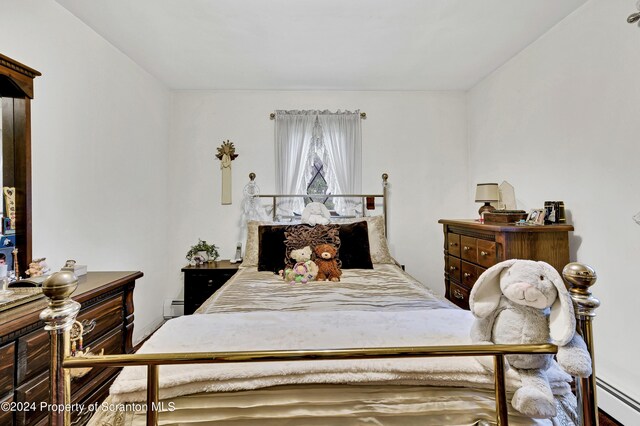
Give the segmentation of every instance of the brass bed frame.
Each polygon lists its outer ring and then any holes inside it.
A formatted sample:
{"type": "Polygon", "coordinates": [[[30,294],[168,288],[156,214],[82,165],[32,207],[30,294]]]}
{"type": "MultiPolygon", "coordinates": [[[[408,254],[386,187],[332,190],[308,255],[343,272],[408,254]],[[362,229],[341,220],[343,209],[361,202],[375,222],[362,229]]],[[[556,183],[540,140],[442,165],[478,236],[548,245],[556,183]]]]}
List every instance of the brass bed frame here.
{"type": "MultiPolygon", "coordinates": [[[[415,357],[445,357],[492,356],[494,363],[494,385],[496,405],[496,421],[499,426],[508,425],[504,361],[506,355],[527,353],[542,354],[557,354],[557,346],[549,344],[527,345],[479,345],[357,348],[311,350],[292,350],[221,352],[109,355],[86,357],[70,357],[70,332],[81,305],[70,298],[77,286],[78,279],[71,270],[61,270],[43,281],[43,293],[49,300],[49,305],[40,315],[50,336],[50,402],[52,407],[70,407],[70,369],[102,367],[147,366],[147,405],[146,420],[147,426],[156,426],[158,421],[159,393],[159,365],[284,361],[301,360],[322,360],[415,357]]],[[[567,283],[574,304],[578,331],[584,339],[592,359],[593,375],[576,380],[579,425],[598,426],[592,320],[599,302],[591,293],[590,288],[596,281],[596,273],[591,267],[578,263],[569,263],[563,270],[563,277],[567,283]]],[[[59,410],[49,410],[49,426],[71,426],[71,409],[59,410]]],[[[386,223],[387,174],[383,174],[383,194],[369,195],[347,195],[343,197],[358,197],[363,200],[368,197],[382,197],[386,223]]],[[[283,196],[262,195],[259,197],[272,198],[275,215],[276,198],[283,196]]],[[[249,179],[255,179],[253,172],[249,179]]]]}

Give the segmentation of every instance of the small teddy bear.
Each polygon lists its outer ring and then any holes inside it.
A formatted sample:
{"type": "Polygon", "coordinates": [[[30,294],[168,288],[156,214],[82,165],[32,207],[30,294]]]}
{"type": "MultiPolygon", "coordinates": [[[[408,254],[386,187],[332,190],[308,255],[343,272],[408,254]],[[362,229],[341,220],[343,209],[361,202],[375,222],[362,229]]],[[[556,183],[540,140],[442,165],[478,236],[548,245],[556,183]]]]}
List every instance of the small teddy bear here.
{"type": "Polygon", "coordinates": [[[329,280],[335,282],[339,282],[342,272],[339,267],[336,257],[337,253],[337,249],[333,245],[327,244],[322,244],[315,247],[314,251],[316,256],[316,263],[318,267],[317,281],[329,280]]]}
{"type": "MultiPolygon", "coordinates": [[[[476,318],[471,328],[471,340],[478,343],[513,344],[528,344],[551,343],[558,346],[557,362],[568,374],[579,377],[589,377],[592,373],[592,365],[589,353],[581,336],[575,332],[576,326],[573,303],[560,275],[552,266],[544,262],[512,259],[496,264],[482,273],[472,288],[469,299],[471,311],[476,318]]],[[[556,407],[546,372],[553,361],[553,355],[524,354],[506,356],[508,363],[520,375],[521,387],[514,393],[511,404],[517,411],[533,418],[550,418],[556,415],[556,407]]]]}
{"type": "Polygon", "coordinates": [[[322,203],[318,202],[312,202],[307,204],[302,214],[301,219],[301,223],[305,223],[314,226],[318,224],[322,225],[326,225],[330,223],[330,213],[326,206],[322,203]]]}
{"type": "Polygon", "coordinates": [[[316,263],[311,260],[312,252],[311,248],[308,245],[303,248],[291,251],[290,257],[298,262],[291,268],[288,268],[283,271],[283,276],[284,280],[290,282],[291,284],[298,283],[306,283],[315,279],[318,273],[318,267],[316,263]]]}
{"type": "Polygon", "coordinates": [[[31,277],[37,277],[42,276],[47,274],[50,270],[46,262],[46,258],[38,258],[40,259],[35,259],[29,264],[29,268],[24,272],[31,277]]]}

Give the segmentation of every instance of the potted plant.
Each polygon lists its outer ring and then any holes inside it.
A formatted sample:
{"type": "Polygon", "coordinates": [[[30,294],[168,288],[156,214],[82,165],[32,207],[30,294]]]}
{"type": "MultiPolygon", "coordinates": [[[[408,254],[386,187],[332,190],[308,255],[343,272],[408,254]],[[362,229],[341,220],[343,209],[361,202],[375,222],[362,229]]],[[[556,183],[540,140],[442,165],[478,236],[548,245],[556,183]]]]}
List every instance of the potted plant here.
{"type": "Polygon", "coordinates": [[[206,241],[199,239],[198,243],[192,246],[186,254],[186,258],[190,263],[201,264],[205,262],[212,262],[216,260],[219,255],[217,246],[213,244],[208,244],[206,241]]]}

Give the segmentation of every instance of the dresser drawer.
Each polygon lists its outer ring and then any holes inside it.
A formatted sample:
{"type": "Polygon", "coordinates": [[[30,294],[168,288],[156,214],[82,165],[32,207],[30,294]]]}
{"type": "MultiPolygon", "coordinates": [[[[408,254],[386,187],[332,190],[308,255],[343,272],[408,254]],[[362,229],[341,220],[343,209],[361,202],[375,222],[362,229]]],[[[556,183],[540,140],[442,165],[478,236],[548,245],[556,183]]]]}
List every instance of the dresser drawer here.
{"type": "MultiPolygon", "coordinates": [[[[16,425],[33,425],[48,413],[39,411],[39,406],[41,401],[48,401],[49,395],[49,387],[48,372],[45,372],[26,382],[16,389],[16,401],[21,402],[35,402],[37,410],[25,411],[16,414],[16,425]]],[[[105,349],[105,354],[115,354],[121,352],[122,344],[122,330],[118,330],[97,340],[95,350],[105,349]]],[[[105,379],[99,380],[95,380],[106,368],[94,368],[82,378],[75,378],[71,380],[72,401],[76,399],[73,395],[78,391],[89,387],[96,383],[103,383],[105,379]]]]}
{"type": "MultiPolygon", "coordinates": [[[[4,410],[0,409],[0,425],[12,425],[14,424],[13,419],[13,412],[10,410],[4,410]]],[[[13,394],[12,394],[2,399],[0,399],[0,405],[13,402],[13,394]]]]}
{"type": "Polygon", "coordinates": [[[1,398],[8,394],[13,390],[14,382],[14,373],[15,351],[15,344],[12,342],[4,346],[0,347],[0,398],[1,398]]]}
{"type": "Polygon", "coordinates": [[[467,289],[452,282],[450,282],[450,295],[451,299],[450,300],[458,306],[464,309],[469,309],[469,292],[467,289]]]}
{"type": "Polygon", "coordinates": [[[496,264],[497,262],[496,243],[492,241],[488,241],[479,239],[477,241],[477,263],[483,267],[488,268],[496,264]]]}
{"type": "Polygon", "coordinates": [[[447,250],[449,254],[458,257],[460,257],[460,235],[455,233],[448,233],[447,235],[447,239],[448,243],[447,250]]]}
{"type": "Polygon", "coordinates": [[[452,256],[448,256],[447,267],[447,272],[449,275],[450,279],[457,280],[455,281],[460,282],[461,278],[461,260],[458,258],[452,256]]]}
{"type": "Polygon", "coordinates": [[[123,300],[121,294],[95,306],[81,311],[77,318],[83,325],[84,329],[83,344],[85,346],[90,345],[96,339],[108,332],[118,327],[122,327],[123,321],[123,300]]]}
{"type": "MultiPolygon", "coordinates": [[[[17,385],[21,384],[47,369],[50,361],[50,351],[49,334],[43,329],[39,329],[23,337],[18,340],[17,381],[17,385]]],[[[81,311],[77,318],[78,321],[84,322],[86,333],[83,338],[83,346],[90,346],[94,340],[109,331],[123,325],[122,294],[93,307],[81,311]]]]}
{"type": "Polygon", "coordinates": [[[469,289],[473,287],[478,276],[477,272],[476,265],[469,263],[465,261],[462,261],[461,266],[461,283],[469,289]]]}
{"type": "Polygon", "coordinates": [[[461,248],[461,258],[469,262],[473,263],[477,263],[477,239],[472,237],[464,236],[460,236],[461,242],[460,241],[461,248]]]}
{"type": "MultiPolygon", "coordinates": [[[[100,352],[103,348],[105,355],[122,354],[122,329],[118,329],[113,332],[95,341],[90,347],[90,351],[95,354],[100,352]]],[[[105,370],[105,367],[94,367],[87,373],[84,376],[71,379],[71,389],[73,395],[77,390],[86,386],[93,382],[95,377],[105,370]]],[[[111,371],[115,371],[112,368],[111,371]]]]}
{"type": "Polygon", "coordinates": [[[40,401],[49,401],[49,385],[48,372],[45,372],[28,381],[16,389],[15,398],[16,402],[21,403],[30,403],[26,405],[33,409],[17,411],[15,415],[16,426],[30,426],[35,424],[40,420],[47,417],[47,411],[40,411],[40,401]]]}
{"type": "Polygon", "coordinates": [[[50,351],[49,334],[43,329],[39,329],[20,338],[17,343],[17,386],[31,379],[40,373],[47,370],[50,362],[50,351]]]}

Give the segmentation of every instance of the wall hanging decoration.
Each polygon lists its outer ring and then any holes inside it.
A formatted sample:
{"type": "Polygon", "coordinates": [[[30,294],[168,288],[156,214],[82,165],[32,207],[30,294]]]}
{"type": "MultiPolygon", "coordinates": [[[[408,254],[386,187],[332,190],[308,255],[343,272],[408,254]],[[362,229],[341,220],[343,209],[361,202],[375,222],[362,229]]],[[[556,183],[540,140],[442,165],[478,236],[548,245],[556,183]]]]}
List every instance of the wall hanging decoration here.
{"type": "Polygon", "coordinates": [[[234,143],[227,140],[222,142],[221,146],[217,148],[218,152],[215,156],[221,161],[222,185],[222,190],[221,203],[224,205],[232,204],[231,163],[239,155],[235,153],[234,143]]]}

